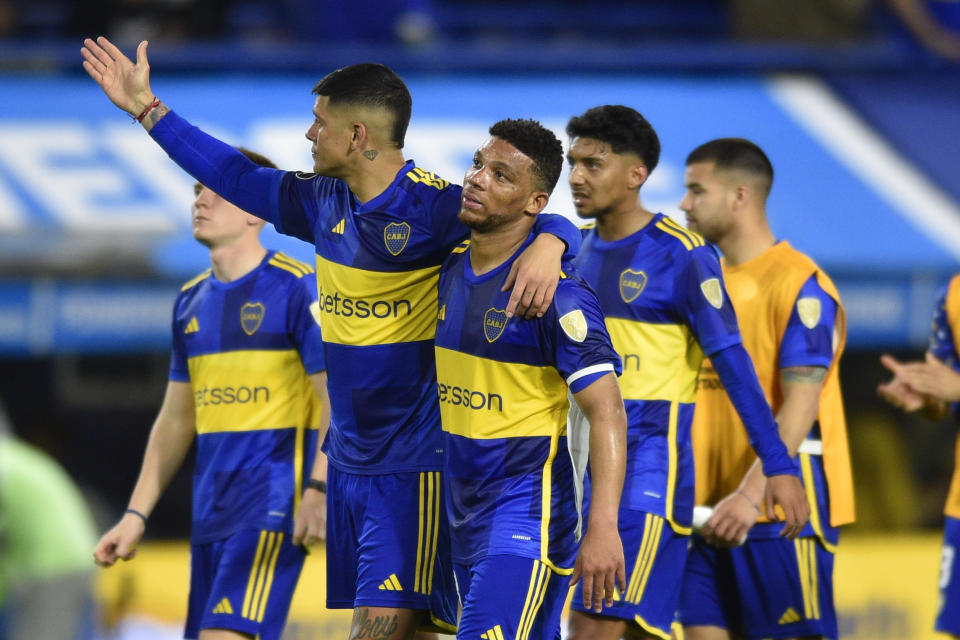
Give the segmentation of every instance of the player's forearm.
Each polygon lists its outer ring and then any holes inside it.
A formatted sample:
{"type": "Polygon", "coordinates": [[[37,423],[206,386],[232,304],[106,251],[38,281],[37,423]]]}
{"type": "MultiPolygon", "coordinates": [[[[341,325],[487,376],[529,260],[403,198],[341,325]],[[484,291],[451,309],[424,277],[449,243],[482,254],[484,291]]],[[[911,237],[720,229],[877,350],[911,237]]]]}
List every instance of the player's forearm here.
{"type": "Polygon", "coordinates": [[[284,172],[257,165],[233,147],[207,134],[191,124],[172,111],[168,111],[149,128],[150,135],[178,165],[202,184],[245,211],[274,223],[277,217],[279,188],[284,172]]]}
{"type": "Polygon", "coordinates": [[[590,424],[590,450],[591,488],[589,522],[588,527],[616,526],[626,466],[626,437],[627,425],[625,411],[615,376],[608,374],[599,379],[586,389],[574,395],[590,424]]]}
{"type": "Polygon", "coordinates": [[[754,366],[743,346],[738,344],[726,348],[710,355],[711,361],[729,397],[744,425],[751,445],[762,463],[763,471],[767,476],[794,473],[794,465],[786,447],[780,437],[777,425],[759,383],[754,366]]]}
{"type": "Polygon", "coordinates": [[[547,235],[557,238],[565,245],[561,252],[564,259],[570,260],[578,254],[582,241],[582,234],[577,227],[562,215],[556,214],[542,213],[537,216],[534,226],[534,231],[538,236],[547,235]]]}
{"type": "Polygon", "coordinates": [[[129,502],[129,507],[147,515],[151,513],[159,499],[182,464],[194,437],[194,427],[192,423],[179,424],[171,420],[166,420],[161,416],[156,421],[150,434],[139,476],[129,502]]]}

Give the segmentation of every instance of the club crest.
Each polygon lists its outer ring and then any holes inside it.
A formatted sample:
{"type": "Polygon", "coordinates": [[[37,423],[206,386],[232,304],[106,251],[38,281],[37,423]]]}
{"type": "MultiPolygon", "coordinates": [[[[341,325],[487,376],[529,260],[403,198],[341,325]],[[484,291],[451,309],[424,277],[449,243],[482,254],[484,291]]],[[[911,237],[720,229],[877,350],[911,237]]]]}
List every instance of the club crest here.
{"type": "Polygon", "coordinates": [[[243,305],[240,311],[240,320],[242,328],[247,335],[252,335],[257,331],[261,324],[265,313],[265,306],[261,303],[252,303],[248,302],[243,305]]]}
{"type": "Polygon", "coordinates": [[[411,229],[410,225],[406,221],[401,223],[391,223],[386,226],[384,230],[384,239],[386,247],[391,254],[395,256],[399,255],[406,246],[410,237],[411,229]]]}
{"type": "Polygon", "coordinates": [[[492,307],[485,312],[483,321],[484,333],[487,341],[491,343],[497,340],[502,335],[508,321],[505,310],[498,310],[492,307]]]}
{"type": "Polygon", "coordinates": [[[562,329],[569,338],[575,342],[580,343],[584,341],[587,335],[588,329],[587,322],[582,310],[578,309],[567,313],[560,317],[559,321],[562,329]]]}
{"type": "Polygon", "coordinates": [[[704,296],[711,306],[717,309],[721,309],[723,302],[723,296],[721,284],[718,278],[710,278],[700,283],[701,290],[704,296]]]}
{"type": "Polygon", "coordinates": [[[818,323],[821,316],[822,308],[820,299],[813,297],[805,297],[797,300],[797,309],[799,317],[803,325],[809,329],[813,329],[818,323]]]}
{"type": "Polygon", "coordinates": [[[647,275],[642,271],[637,271],[630,269],[626,269],[621,273],[619,281],[619,292],[624,302],[629,303],[633,302],[640,294],[644,289],[648,280],[647,275]]]}

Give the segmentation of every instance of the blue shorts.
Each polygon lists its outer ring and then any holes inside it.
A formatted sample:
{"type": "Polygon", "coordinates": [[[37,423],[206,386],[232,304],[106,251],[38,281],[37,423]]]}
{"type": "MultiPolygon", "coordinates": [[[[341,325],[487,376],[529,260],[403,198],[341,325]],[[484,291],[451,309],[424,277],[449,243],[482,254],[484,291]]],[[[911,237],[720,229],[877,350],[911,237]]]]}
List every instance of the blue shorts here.
{"type": "Polygon", "coordinates": [[[377,475],[359,475],[336,469],[331,465],[328,470],[327,519],[327,607],[331,609],[352,609],[365,606],[422,610],[430,613],[430,623],[421,628],[452,632],[456,629],[458,605],[450,550],[449,533],[443,502],[440,472],[412,472],[377,475]]]}
{"type": "Polygon", "coordinates": [[[681,592],[679,618],[684,626],[719,626],[749,639],[812,636],[837,639],[838,632],[833,593],[833,576],[834,556],[814,537],[803,537],[792,541],[782,538],[750,540],[743,546],[728,550],[711,547],[700,536],[693,536],[681,592]]]}
{"type": "Polygon", "coordinates": [[[305,558],[305,553],[301,547],[292,545],[288,533],[274,531],[241,530],[225,539],[207,543],[191,545],[191,570],[188,612],[184,637],[197,638],[201,629],[216,628],[234,630],[267,640],[279,639],[288,614],[291,601],[305,558]]]}
{"type": "Polygon", "coordinates": [[[539,560],[510,555],[489,555],[469,565],[455,564],[457,586],[463,607],[457,638],[473,640],[541,640],[560,639],[560,623],[564,603],[569,590],[570,576],[556,573],[539,560]]]}
{"type": "MultiPolygon", "coordinates": [[[[610,607],[604,605],[600,615],[624,619],[633,623],[649,634],[669,640],[678,605],[686,561],[689,536],[676,533],[665,519],[656,515],[639,511],[621,510],[619,516],[619,530],[627,566],[627,589],[624,594],[616,593],[614,605],[610,607]]],[[[582,582],[575,587],[570,609],[591,614],[593,610],[583,607],[582,582]]]]}
{"type": "Polygon", "coordinates": [[[960,637],[960,569],[956,560],[957,551],[960,547],[960,520],[946,516],[944,530],[944,537],[939,585],[939,599],[938,612],[934,630],[960,637]]]}

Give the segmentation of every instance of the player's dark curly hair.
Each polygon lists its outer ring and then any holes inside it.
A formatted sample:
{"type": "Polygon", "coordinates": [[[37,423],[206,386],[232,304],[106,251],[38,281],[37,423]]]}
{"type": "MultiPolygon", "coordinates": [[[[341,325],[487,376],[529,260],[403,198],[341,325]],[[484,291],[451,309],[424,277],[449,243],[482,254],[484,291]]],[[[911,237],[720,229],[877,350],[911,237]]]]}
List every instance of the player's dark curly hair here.
{"type": "Polygon", "coordinates": [[[385,65],[374,63],[362,63],[344,67],[331,72],[315,85],[312,94],[329,97],[330,104],[348,104],[387,109],[393,117],[392,141],[396,144],[398,149],[403,148],[406,131],[410,120],[412,108],[412,99],[408,89],[400,77],[385,65]]]}
{"type": "Polygon", "coordinates": [[[536,187],[550,194],[556,185],[562,169],[563,161],[563,151],[562,144],[553,132],[534,120],[528,119],[503,119],[489,128],[490,135],[504,140],[512,145],[533,161],[532,171],[536,187]]]}
{"type": "Polygon", "coordinates": [[[572,117],[567,124],[566,133],[571,138],[592,138],[610,145],[614,153],[633,153],[640,157],[650,174],[658,164],[661,149],[659,139],[651,124],[637,111],[629,107],[621,105],[604,105],[591,108],[581,115],[572,117]]]}
{"type": "Polygon", "coordinates": [[[686,161],[687,165],[703,162],[713,162],[718,169],[725,170],[740,170],[758,178],[765,191],[764,196],[769,194],[773,181],[774,173],[772,165],[768,157],[758,145],[744,138],[721,138],[710,141],[699,146],[688,154],[686,161]]]}

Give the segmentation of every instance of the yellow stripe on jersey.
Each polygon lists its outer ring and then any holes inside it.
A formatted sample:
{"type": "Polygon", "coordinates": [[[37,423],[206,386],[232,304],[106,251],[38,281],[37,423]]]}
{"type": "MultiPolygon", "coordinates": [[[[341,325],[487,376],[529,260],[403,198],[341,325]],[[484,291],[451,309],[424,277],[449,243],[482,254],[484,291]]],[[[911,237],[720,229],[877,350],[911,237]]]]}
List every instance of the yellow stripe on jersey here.
{"type": "Polygon", "coordinates": [[[470,240],[468,239],[462,242],[454,248],[451,252],[453,254],[457,254],[462,253],[468,250],[470,246],[470,240]]]}
{"type": "Polygon", "coordinates": [[[568,406],[566,383],[554,367],[541,367],[517,363],[508,363],[482,358],[437,346],[436,353],[439,397],[443,429],[453,434],[474,439],[484,439],[565,435],[568,406]]]}
{"type": "Polygon", "coordinates": [[[306,415],[311,416],[308,428],[318,428],[320,410],[314,410],[320,401],[303,369],[299,354],[292,350],[245,350],[194,356],[188,360],[191,386],[194,394],[196,425],[198,434],[217,432],[242,431],[295,427],[300,425],[306,415]]]}
{"type": "Polygon", "coordinates": [[[211,269],[207,269],[187,282],[181,286],[181,291],[185,291],[189,289],[198,284],[211,275],[211,269]]]}
{"type": "Polygon", "coordinates": [[[611,317],[607,316],[606,325],[615,349],[620,356],[623,364],[623,372],[619,380],[623,400],[663,400],[690,403],[695,402],[697,381],[704,353],[687,325],[671,324],[657,324],[611,317]]]}
{"type": "Polygon", "coordinates": [[[674,637],[682,637],[682,635],[673,636],[670,634],[654,626],[648,622],[637,613],[634,617],[634,621],[649,635],[659,638],[662,640],[670,640],[674,637]]]}
{"type": "Polygon", "coordinates": [[[667,486],[665,501],[666,518],[675,532],[682,535],[692,535],[692,528],[680,525],[676,522],[673,511],[674,507],[678,460],[677,443],[677,435],[679,406],[678,402],[672,402],[670,406],[667,441],[668,455],[668,463],[667,486]]]}
{"type": "Polygon", "coordinates": [[[666,216],[660,220],[674,230],[682,234],[690,240],[694,247],[704,246],[705,243],[701,235],[684,227],[668,216],[666,216]]]}
{"type": "Polygon", "coordinates": [[[420,480],[418,542],[414,592],[429,595],[432,591],[432,583],[437,549],[440,520],[439,516],[440,500],[440,472],[420,472],[420,480]]]}
{"type": "Polygon", "coordinates": [[[298,277],[302,277],[308,274],[313,273],[313,269],[307,265],[298,261],[293,260],[279,253],[271,257],[269,264],[289,272],[298,277]]]}
{"type": "Polygon", "coordinates": [[[549,583],[551,573],[549,568],[538,561],[534,561],[528,590],[523,609],[519,620],[517,640],[528,640],[538,612],[543,602],[549,583]]]}
{"type": "Polygon", "coordinates": [[[320,313],[325,342],[357,346],[389,344],[433,339],[435,335],[437,307],[439,267],[400,272],[375,272],[338,264],[317,256],[317,269],[320,313]]]}
{"type": "Polygon", "coordinates": [[[314,268],[309,264],[295,259],[281,252],[277,252],[273,257],[288,264],[304,271],[308,274],[314,273],[314,268]]]}
{"type": "Polygon", "coordinates": [[[441,190],[448,186],[449,182],[436,176],[433,172],[428,172],[418,167],[417,167],[407,173],[406,176],[412,181],[416,183],[422,183],[435,188],[441,190]]]}
{"type": "Polygon", "coordinates": [[[810,523],[815,533],[829,552],[836,553],[837,547],[826,540],[821,523],[818,499],[810,454],[799,454],[801,466],[802,478],[810,509],[810,523]]]}
{"type": "Polygon", "coordinates": [[[551,514],[552,494],[552,466],[557,454],[559,446],[559,434],[555,433],[550,438],[550,449],[542,471],[541,492],[542,497],[541,512],[541,529],[540,533],[541,547],[541,561],[549,568],[561,575],[571,575],[574,567],[559,567],[549,559],[549,530],[551,514]]]}
{"type": "Polygon", "coordinates": [[[681,242],[688,251],[693,249],[694,247],[690,239],[678,231],[667,225],[662,221],[657,222],[655,226],[668,234],[673,236],[681,241],[681,242]]]}

